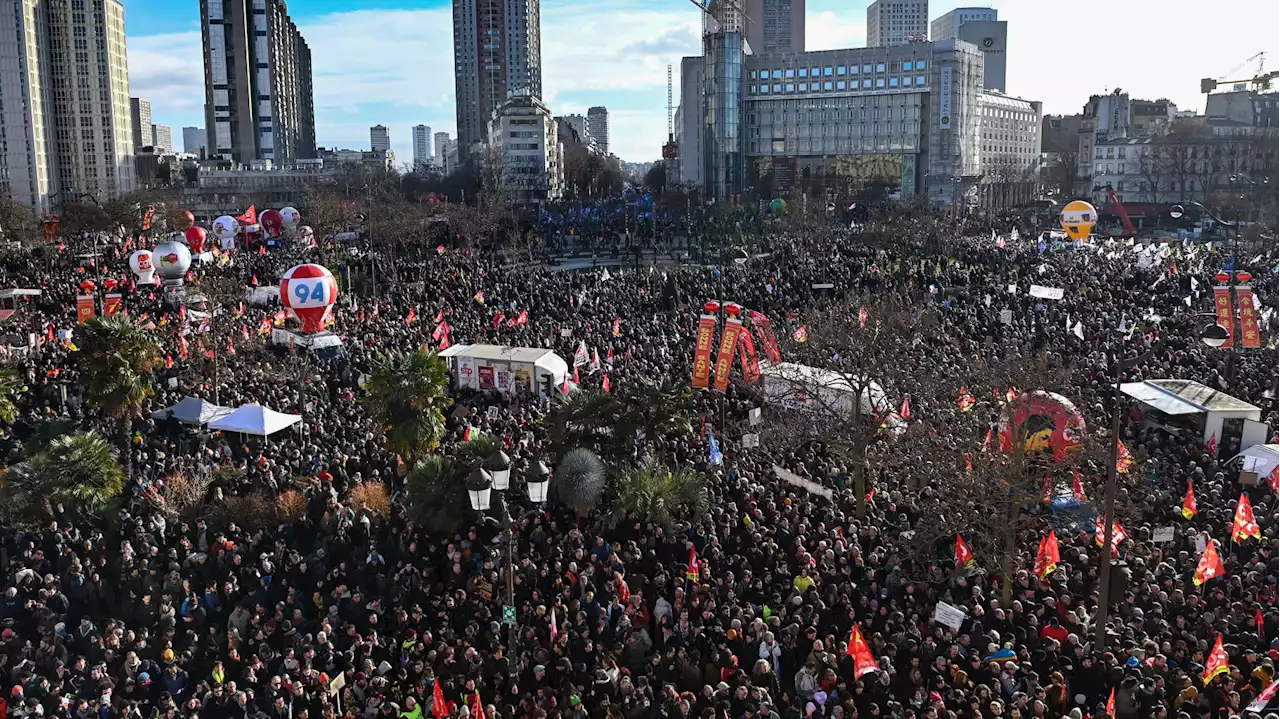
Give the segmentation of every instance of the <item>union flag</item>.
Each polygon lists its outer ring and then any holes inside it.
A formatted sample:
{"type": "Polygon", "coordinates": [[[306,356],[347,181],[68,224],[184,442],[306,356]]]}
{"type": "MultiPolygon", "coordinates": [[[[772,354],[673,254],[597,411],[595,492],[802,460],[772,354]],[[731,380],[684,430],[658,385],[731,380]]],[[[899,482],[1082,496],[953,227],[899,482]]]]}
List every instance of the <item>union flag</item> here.
{"type": "Polygon", "coordinates": [[[955,545],[955,564],[957,568],[966,568],[972,566],[976,561],[971,550],[960,534],[956,534],[955,545]]]}
{"type": "Polygon", "coordinates": [[[1260,528],[1256,522],[1247,493],[1242,492],[1239,499],[1233,521],[1232,530],[1232,540],[1237,543],[1242,543],[1245,538],[1252,537],[1256,539],[1261,539],[1260,528]]]}
{"type": "Polygon", "coordinates": [[[1055,532],[1051,530],[1049,534],[1041,540],[1037,553],[1034,570],[1037,577],[1043,580],[1055,570],[1060,559],[1059,547],[1055,532]]]}
{"type": "Polygon", "coordinates": [[[1197,514],[1197,507],[1196,500],[1193,489],[1193,483],[1189,479],[1181,511],[1185,519],[1190,519],[1197,514]]]}
{"type": "Polygon", "coordinates": [[[850,638],[845,652],[853,658],[855,666],[854,674],[856,679],[869,673],[881,671],[879,666],[862,636],[859,627],[855,624],[852,630],[850,638]]]}
{"type": "Polygon", "coordinates": [[[1229,660],[1223,642],[1221,634],[1219,634],[1216,639],[1214,646],[1205,665],[1203,676],[1203,684],[1206,686],[1214,680],[1217,676],[1229,673],[1229,660]]]}
{"type": "Polygon", "coordinates": [[[1226,572],[1217,550],[1215,540],[1210,537],[1201,556],[1193,577],[1193,583],[1198,587],[1211,579],[1221,576],[1226,572]]]}

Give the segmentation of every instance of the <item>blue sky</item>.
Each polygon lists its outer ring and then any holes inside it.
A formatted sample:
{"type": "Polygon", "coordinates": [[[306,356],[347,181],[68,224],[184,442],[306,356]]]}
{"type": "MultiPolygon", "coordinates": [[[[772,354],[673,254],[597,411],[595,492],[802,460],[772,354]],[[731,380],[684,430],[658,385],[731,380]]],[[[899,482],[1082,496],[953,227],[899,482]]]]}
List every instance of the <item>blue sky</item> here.
{"type": "MultiPolygon", "coordinates": [[[[1140,98],[1172,98],[1181,109],[1204,110],[1198,79],[1222,76],[1255,52],[1268,51],[1268,70],[1280,64],[1280,4],[1274,0],[1231,0],[1206,13],[1204,0],[1077,0],[1071,4],[1041,0],[1000,0],[984,3],[933,0],[929,11],[932,19],[959,5],[983,4],[999,9],[1001,19],[1009,21],[1008,91],[1012,94],[1044,103],[1046,113],[1077,113],[1090,94],[1121,88],[1140,98]]],[[[421,123],[452,134],[455,126],[450,2],[438,0],[289,0],[289,9],[313,51],[318,144],[356,149],[369,147],[369,126],[388,125],[399,160],[411,160],[410,127],[421,123]]],[[[542,0],[544,96],[555,114],[583,113],[592,104],[610,108],[613,151],[628,161],[656,160],[666,136],[666,65],[675,64],[677,86],[680,56],[700,54],[700,12],[687,0],[542,0]]],[[[172,125],[176,141],[185,125],[203,126],[204,90],[197,0],[125,0],[131,94],[151,99],[154,123],[172,125]]],[[[861,46],[865,40],[865,0],[807,0],[806,45],[811,50],[861,46]]]]}

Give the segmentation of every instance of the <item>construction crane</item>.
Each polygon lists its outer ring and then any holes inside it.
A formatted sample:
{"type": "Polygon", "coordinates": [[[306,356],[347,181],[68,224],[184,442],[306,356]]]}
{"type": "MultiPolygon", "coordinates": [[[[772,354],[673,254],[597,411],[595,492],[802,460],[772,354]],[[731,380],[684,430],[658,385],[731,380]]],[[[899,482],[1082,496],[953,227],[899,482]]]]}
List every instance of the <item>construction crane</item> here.
{"type": "Polygon", "coordinates": [[[679,155],[678,150],[678,146],[674,139],[673,104],[673,71],[672,66],[670,63],[667,68],[667,118],[668,140],[662,147],[662,156],[665,161],[674,161],[679,155]]]}
{"type": "Polygon", "coordinates": [[[1240,84],[1249,84],[1255,91],[1262,92],[1270,89],[1271,81],[1280,76],[1280,71],[1265,72],[1266,52],[1264,51],[1251,56],[1229,71],[1219,79],[1207,78],[1201,79],[1201,92],[1206,94],[1212,92],[1220,86],[1240,84]],[[1251,78],[1240,79],[1227,79],[1246,66],[1256,61],[1256,67],[1251,78]]]}

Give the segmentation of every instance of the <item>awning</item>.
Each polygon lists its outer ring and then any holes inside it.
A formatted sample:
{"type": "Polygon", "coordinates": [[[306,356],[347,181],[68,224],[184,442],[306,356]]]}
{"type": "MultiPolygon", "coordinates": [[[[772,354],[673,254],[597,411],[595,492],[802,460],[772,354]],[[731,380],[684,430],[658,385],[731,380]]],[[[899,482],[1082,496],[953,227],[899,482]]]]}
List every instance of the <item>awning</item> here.
{"type": "Polygon", "coordinates": [[[1259,408],[1199,383],[1185,380],[1150,380],[1138,383],[1122,383],[1120,388],[1123,393],[1168,415],[1186,415],[1213,411],[1222,412],[1259,411],[1259,408]]]}
{"type": "Polygon", "coordinates": [[[1263,445],[1259,444],[1248,448],[1231,459],[1244,458],[1243,470],[1257,472],[1260,477],[1269,477],[1280,464],[1280,444],[1271,444],[1263,445]]]}
{"type": "Polygon", "coordinates": [[[188,396],[173,406],[153,412],[151,416],[156,419],[167,419],[172,418],[182,423],[192,425],[202,425],[225,415],[233,411],[229,408],[210,403],[200,398],[188,396]]]}
{"type": "Polygon", "coordinates": [[[257,404],[244,405],[221,417],[207,424],[210,430],[234,432],[259,436],[266,436],[285,429],[301,421],[301,415],[286,414],[274,411],[257,404]]]}

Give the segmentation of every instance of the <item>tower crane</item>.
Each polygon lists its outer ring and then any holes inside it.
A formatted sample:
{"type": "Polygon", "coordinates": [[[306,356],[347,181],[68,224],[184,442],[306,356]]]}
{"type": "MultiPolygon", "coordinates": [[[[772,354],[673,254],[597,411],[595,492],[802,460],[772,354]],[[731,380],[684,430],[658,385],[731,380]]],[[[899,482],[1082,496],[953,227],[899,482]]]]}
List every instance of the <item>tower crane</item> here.
{"type": "Polygon", "coordinates": [[[1219,79],[1205,78],[1201,80],[1201,93],[1211,93],[1221,85],[1248,84],[1256,91],[1267,91],[1270,87],[1271,81],[1280,76],[1280,71],[1274,71],[1266,72],[1264,69],[1266,61],[1266,52],[1262,51],[1253,55],[1243,61],[1219,79]],[[1256,61],[1256,67],[1252,77],[1240,79],[1227,79],[1246,66],[1256,61]]]}

